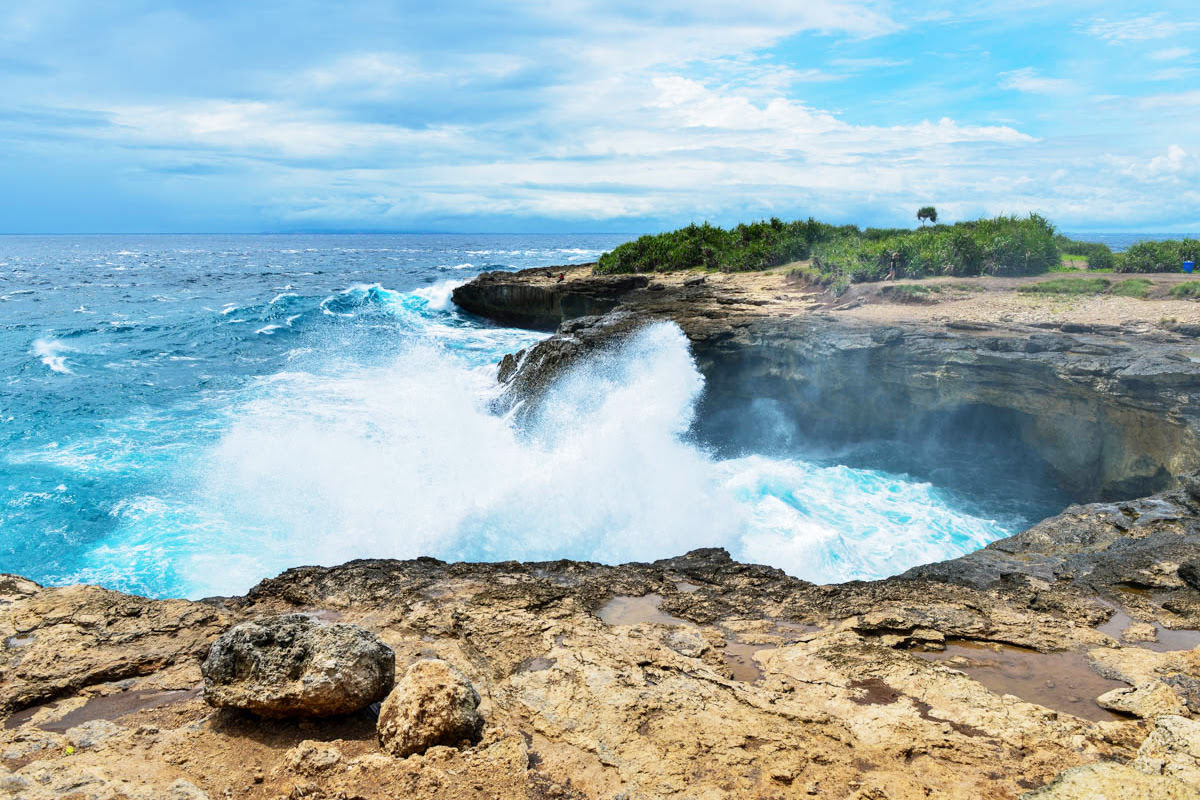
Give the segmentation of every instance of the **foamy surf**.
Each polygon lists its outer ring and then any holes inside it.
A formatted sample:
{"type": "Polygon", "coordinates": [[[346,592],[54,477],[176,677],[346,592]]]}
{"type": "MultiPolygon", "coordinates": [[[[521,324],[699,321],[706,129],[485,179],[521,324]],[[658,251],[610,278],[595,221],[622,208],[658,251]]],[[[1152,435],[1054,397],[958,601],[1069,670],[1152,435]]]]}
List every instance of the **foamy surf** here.
{"type": "Polygon", "coordinates": [[[105,542],[103,558],[137,560],[146,541],[170,542],[156,527],[169,520],[178,538],[180,525],[239,532],[207,540],[203,560],[184,548],[170,558],[176,578],[190,596],[245,591],[248,575],[267,575],[298,563],[334,564],[353,558],[434,556],[450,560],[539,560],[570,558],[612,563],[653,560],[708,546],[724,546],[737,558],[779,566],[795,576],[819,582],[884,577],[919,563],[960,554],[1006,534],[999,525],[954,509],[930,485],[866,470],[818,467],[803,461],[765,457],[720,460],[687,438],[703,383],[680,329],[667,322],[649,327],[614,349],[581,364],[557,381],[537,417],[522,428],[488,410],[495,389],[491,366],[477,367],[445,347],[415,345],[379,368],[326,364],[326,371],[286,371],[259,379],[230,410],[230,423],[217,444],[193,465],[189,498],[155,521],[153,514],[124,518],[124,531],[105,542]],[[239,570],[210,570],[221,555],[239,570]]]}
{"type": "Polygon", "coordinates": [[[39,338],[33,342],[31,349],[33,354],[38,357],[45,366],[55,373],[64,374],[74,374],[67,363],[67,353],[74,352],[74,349],[54,338],[39,338]]]}

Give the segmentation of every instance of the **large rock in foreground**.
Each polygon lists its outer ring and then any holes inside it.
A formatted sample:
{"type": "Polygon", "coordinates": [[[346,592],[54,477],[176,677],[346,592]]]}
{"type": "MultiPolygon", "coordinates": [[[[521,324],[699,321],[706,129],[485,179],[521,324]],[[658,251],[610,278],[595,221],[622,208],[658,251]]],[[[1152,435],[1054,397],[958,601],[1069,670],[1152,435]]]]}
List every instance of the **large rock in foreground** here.
{"type": "Polygon", "coordinates": [[[424,659],[413,664],[383,704],[378,724],[379,739],[383,748],[397,757],[406,757],[437,745],[455,746],[465,740],[477,740],[483,728],[483,720],[478,711],[480,696],[463,674],[445,661],[438,659],[424,659]]]}
{"type": "Polygon", "coordinates": [[[223,634],[213,645],[203,665],[204,697],[212,706],[244,709],[265,717],[326,716],[353,713],[386,696],[394,682],[395,652],[372,633],[351,624],[322,624],[303,614],[286,614],[242,623],[223,634]]]}

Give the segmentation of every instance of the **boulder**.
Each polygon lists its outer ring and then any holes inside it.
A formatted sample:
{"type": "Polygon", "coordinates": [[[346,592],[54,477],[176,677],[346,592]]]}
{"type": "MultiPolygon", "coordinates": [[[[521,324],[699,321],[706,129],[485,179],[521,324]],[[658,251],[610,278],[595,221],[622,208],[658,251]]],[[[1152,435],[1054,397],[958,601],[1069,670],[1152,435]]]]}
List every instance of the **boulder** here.
{"type": "Polygon", "coordinates": [[[214,706],[247,710],[264,717],[313,717],[352,713],[384,698],[394,683],[395,658],[392,649],[367,630],[348,624],[323,624],[301,613],[263,618],[238,625],[222,634],[213,645],[202,667],[205,701],[214,706]]]}
{"type": "Polygon", "coordinates": [[[465,740],[477,741],[482,733],[483,720],[478,710],[480,696],[465,676],[447,662],[437,659],[424,659],[413,664],[383,703],[379,717],[377,730],[381,746],[392,755],[403,758],[437,745],[456,746],[465,740]]]}

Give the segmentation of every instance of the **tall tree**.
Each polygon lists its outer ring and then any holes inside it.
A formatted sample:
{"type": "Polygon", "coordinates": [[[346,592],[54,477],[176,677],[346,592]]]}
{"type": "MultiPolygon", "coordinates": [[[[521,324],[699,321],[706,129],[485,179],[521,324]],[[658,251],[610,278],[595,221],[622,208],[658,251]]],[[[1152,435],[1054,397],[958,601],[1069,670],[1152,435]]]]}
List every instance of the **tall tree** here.
{"type": "Polygon", "coordinates": [[[919,209],[917,213],[918,220],[923,224],[925,220],[929,220],[932,223],[936,224],[937,218],[937,211],[935,207],[931,206],[924,206],[919,209]]]}

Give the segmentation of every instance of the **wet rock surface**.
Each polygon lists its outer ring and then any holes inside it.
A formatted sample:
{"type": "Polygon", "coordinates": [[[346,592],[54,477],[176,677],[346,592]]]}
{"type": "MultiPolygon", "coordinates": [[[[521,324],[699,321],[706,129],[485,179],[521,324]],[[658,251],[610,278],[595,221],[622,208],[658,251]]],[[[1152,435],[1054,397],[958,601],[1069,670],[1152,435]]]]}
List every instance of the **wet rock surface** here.
{"type": "MultiPolygon", "coordinates": [[[[1180,489],[1138,501],[1115,524],[1109,504],[1078,507],[996,547],[982,568],[969,557],[889,580],[817,586],[709,549],[649,564],[610,566],[580,562],[449,564],[432,559],[356,561],[334,568],[299,567],[262,583],[244,597],[207,602],[150,601],[82,587],[43,589],[27,583],[0,608],[0,626],[19,643],[5,646],[0,696],[8,717],[0,734],[0,779],[37,799],[80,785],[96,797],[166,797],[182,782],[209,796],[274,800],[288,797],[609,798],[1017,798],[1046,786],[1044,797],[1088,796],[1123,779],[1150,797],[1190,797],[1197,791],[1195,715],[1200,699],[1200,649],[1158,649],[1186,630],[1200,630],[1200,593],[1178,578],[1178,564],[1200,555],[1200,522],[1190,494],[1180,489]],[[360,626],[393,649],[399,670],[437,658],[460,671],[479,696],[477,711],[488,723],[469,737],[442,739],[403,759],[381,747],[375,717],[368,711],[330,718],[272,719],[209,706],[197,693],[208,647],[231,626],[283,613],[360,626]],[[1095,700],[1117,688],[1138,699],[1127,714],[1105,710],[1095,700]],[[1110,623],[1124,630],[1134,623],[1151,626],[1161,641],[1124,641],[1110,623]],[[115,613],[79,620],[99,597],[115,613]]],[[[456,687],[444,708],[465,711],[475,699],[456,679],[430,683],[456,687]]]]}
{"type": "Polygon", "coordinates": [[[249,711],[265,717],[308,717],[350,714],[384,698],[394,683],[395,660],[394,651],[366,629],[344,623],[324,624],[302,613],[263,617],[234,626],[215,641],[201,667],[204,683],[204,698],[211,706],[249,711]]]}

